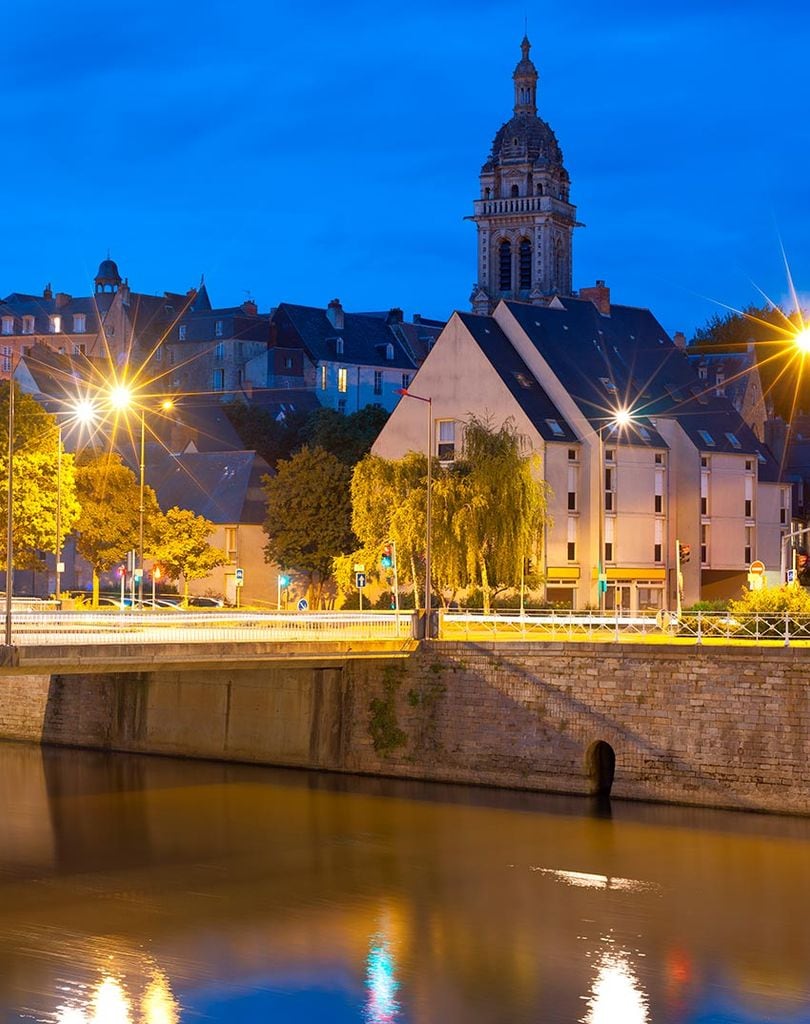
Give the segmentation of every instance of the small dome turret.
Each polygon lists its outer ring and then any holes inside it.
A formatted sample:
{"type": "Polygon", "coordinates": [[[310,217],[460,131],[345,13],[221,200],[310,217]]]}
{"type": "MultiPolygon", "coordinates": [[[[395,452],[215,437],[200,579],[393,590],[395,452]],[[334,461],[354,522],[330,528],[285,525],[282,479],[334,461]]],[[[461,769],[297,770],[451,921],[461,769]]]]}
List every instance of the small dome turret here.
{"type": "Polygon", "coordinates": [[[121,284],[122,280],[116,263],[109,256],[100,263],[95,279],[95,287],[96,293],[108,291],[116,292],[121,284]]]}

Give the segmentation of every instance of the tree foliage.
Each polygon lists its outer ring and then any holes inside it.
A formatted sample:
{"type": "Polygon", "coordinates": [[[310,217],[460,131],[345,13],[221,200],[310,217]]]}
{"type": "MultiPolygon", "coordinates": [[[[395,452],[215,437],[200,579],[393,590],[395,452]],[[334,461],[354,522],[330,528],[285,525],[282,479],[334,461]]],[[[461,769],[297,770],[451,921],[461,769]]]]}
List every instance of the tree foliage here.
{"type": "MultiPolygon", "coordinates": [[[[59,449],[59,431],[55,417],[49,414],[30,396],[22,394],[15,385],[13,489],[13,542],[14,564],[16,568],[42,568],[41,552],[55,553],[57,540],[57,505],[60,506],[61,534],[63,540],[72,530],[79,513],[76,491],[74,456],[62,451],[60,466],[59,449]]],[[[8,415],[9,383],[0,381],[0,485],[5,502],[8,491],[8,415]]],[[[0,555],[5,565],[6,553],[6,531],[2,529],[0,539],[0,555]]]]}
{"type": "Polygon", "coordinates": [[[163,574],[175,583],[182,577],[184,585],[184,604],[188,603],[189,580],[207,577],[215,568],[227,562],[227,553],[211,545],[210,538],[214,528],[213,523],[189,510],[174,506],[156,517],[149,553],[152,558],[160,567],[163,574]]]}
{"type": "Polygon", "coordinates": [[[780,308],[750,306],[741,313],[731,312],[724,315],[714,314],[704,326],[697,330],[690,344],[690,348],[716,348],[733,353],[745,353],[749,344],[753,343],[764,393],[770,398],[778,415],[790,421],[795,411],[810,411],[810,375],[801,373],[800,358],[790,342],[790,331],[799,329],[801,322],[807,322],[807,313],[786,315],[780,308]]]}
{"type": "MultiPolygon", "coordinates": [[[[105,453],[98,456],[88,454],[79,458],[76,470],[77,493],[81,509],[76,527],[78,552],[91,566],[93,573],[93,606],[97,606],[100,575],[126,559],[127,552],[137,547],[139,539],[139,518],[140,496],[139,481],[118,455],[113,453],[105,453]]],[[[151,549],[154,533],[159,524],[159,507],[153,490],[146,485],[144,492],[145,547],[151,549]]]]}
{"type": "Polygon", "coordinates": [[[352,466],[367,453],[387,420],[388,414],[384,409],[369,405],[353,413],[347,415],[330,408],[319,408],[308,414],[298,413],[287,414],[283,420],[277,420],[267,410],[242,402],[231,402],[226,407],[229,418],[246,446],[260,455],[275,469],[279,461],[288,459],[303,447],[324,449],[346,464],[352,466]]]}
{"type": "MultiPolygon", "coordinates": [[[[445,469],[435,460],[432,465],[431,572],[433,586],[443,590],[480,586],[487,609],[493,589],[520,586],[525,560],[539,553],[546,514],[546,488],[538,479],[539,457],[523,451],[524,442],[509,420],[497,429],[473,416],[465,426],[463,456],[445,469]]],[[[352,524],[363,547],[357,554],[367,564],[377,565],[381,546],[389,539],[397,545],[400,581],[413,586],[417,596],[424,586],[424,557],[426,530],[427,461],[424,455],[409,452],[403,459],[390,461],[369,455],[356,466],[352,480],[352,524]]]]}
{"type": "Polygon", "coordinates": [[[264,528],[269,538],[265,547],[266,560],[285,568],[307,573],[313,602],[320,604],[324,582],[332,576],[333,558],[351,550],[356,542],[351,530],[350,469],[325,449],[304,447],[289,459],[279,462],[275,477],[266,476],[263,482],[267,500],[267,515],[264,528]]]}

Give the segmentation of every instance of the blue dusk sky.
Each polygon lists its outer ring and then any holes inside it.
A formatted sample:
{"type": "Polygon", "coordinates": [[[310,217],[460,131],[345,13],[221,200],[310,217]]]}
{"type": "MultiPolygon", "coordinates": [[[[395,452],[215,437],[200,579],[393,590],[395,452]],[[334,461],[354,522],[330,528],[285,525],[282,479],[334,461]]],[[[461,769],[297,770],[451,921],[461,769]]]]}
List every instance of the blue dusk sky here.
{"type": "Polygon", "coordinates": [[[800,293],[810,293],[810,208],[807,197],[810,144],[806,55],[810,49],[810,12],[800,0],[689,0],[663,5],[633,0],[514,4],[476,0],[406,4],[189,0],[124,2],[17,0],[4,11],[3,97],[5,146],[1,174],[5,231],[0,257],[0,294],[53,288],[86,295],[99,262],[109,251],[136,292],[186,291],[204,276],[215,305],[235,305],[251,294],[265,311],[282,301],[323,306],[336,295],[348,310],[402,308],[438,318],[467,307],[475,275],[475,227],[464,220],[478,194],[478,174],[498,127],[512,115],[512,80],[526,15],[540,82],[538,106],[560,140],[580,221],[574,252],[574,287],[605,278],[615,301],[650,307],[669,331],[691,331],[725,304],[738,307],[760,300],[756,285],[778,302],[787,296],[782,244],[800,293]]]}

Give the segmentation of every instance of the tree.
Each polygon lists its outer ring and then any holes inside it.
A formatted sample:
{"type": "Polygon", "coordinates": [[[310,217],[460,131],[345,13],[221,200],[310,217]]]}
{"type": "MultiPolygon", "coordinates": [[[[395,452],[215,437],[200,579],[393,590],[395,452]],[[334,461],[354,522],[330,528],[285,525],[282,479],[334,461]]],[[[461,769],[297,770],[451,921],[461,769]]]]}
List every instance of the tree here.
{"type": "MultiPolygon", "coordinates": [[[[520,586],[525,560],[539,553],[546,514],[546,486],[538,481],[539,457],[523,453],[524,441],[508,420],[499,430],[472,416],[465,427],[463,456],[446,469],[434,460],[432,468],[432,533],[431,575],[433,584],[442,590],[481,586],[487,611],[494,588],[520,586]]],[[[382,544],[392,538],[397,546],[401,579],[413,585],[417,601],[424,579],[424,553],[426,536],[426,456],[409,452],[403,459],[390,461],[369,455],[356,466],[352,481],[352,521],[354,530],[363,545],[362,560],[376,566],[382,544]]]]}
{"type": "MultiPolygon", "coordinates": [[[[59,508],[61,535],[63,539],[71,532],[79,512],[76,491],[74,457],[62,451],[60,464],[60,439],[56,418],[48,413],[31,397],[21,393],[15,384],[13,490],[13,545],[14,565],[18,568],[42,568],[41,552],[56,552],[57,536],[57,504],[59,508]]],[[[0,484],[4,496],[8,490],[8,417],[9,383],[0,381],[0,484]]],[[[0,555],[5,565],[6,553],[6,530],[1,530],[0,555]]]]}
{"type": "Polygon", "coordinates": [[[810,411],[810,377],[801,371],[801,357],[791,343],[791,336],[808,320],[805,313],[786,314],[778,307],[750,307],[740,313],[731,312],[722,316],[716,314],[709,319],[704,327],[698,328],[690,344],[690,351],[710,350],[714,348],[733,353],[744,353],[752,342],[764,392],[771,400],[777,414],[790,421],[797,410],[810,411]]]}
{"type": "Polygon", "coordinates": [[[323,449],[305,447],[288,460],[279,461],[276,476],[264,478],[263,482],[267,499],[267,516],[264,526],[268,539],[265,549],[266,560],[287,569],[297,570],[308,574],[310,592],[316,604],[320,606],[324,582],[331,577],[333,557],[351,550],[355,542],[351,527],[350,470],[333,455],[323,449]]]}
{"type": "Polygon", "coordinates": [[[323,408],[315,411],[308,417],[299,433],[300,442],[311,447],[320,447],[330,452],[346,465],[353,466],[368,453],[387,420],[389,415],[383,408],[367,405],[348,416],[330,408],[323,408]]]}
{"type": "Polygon", "coordinates": [[[183,604],[188,605],[189,580],[204,578],[227,561],[227,553],[212,546],[209,539],[214,528],[213,523],[189,510],[174,507],[158,515],[155,525],[154,536],[149,551],[150,555],[169,579],[176,583],[182,576],[184,588],[183,604]]]}
{"type": "Polygon", "coordinates": [[[257,452],[274,469],[280,460],[288,458],[300,445],[300,432],[303,428],[307,419],[306,415],[299,413],[288,414],[283,420],[276,420],[266,409],[241,401],[233,401],[225,405],[227,415],[246,447],[257,452]]]}
{"type": "MultiPolygon", "coordinates": [[[[98,607],[99,576],[124,560],[128,551],[136,548],[139,540],[139,517],[140,495],[139,483],[135,475],[115,453],[109,452],[99,456],[87,455],[79,458],[76,471],[77,496],[82,509],[76,527],[78,553],[90,564],[93,574],[93,607],[98,607]]],[[[153,490],[146,485],[144,493],[145,546],[152,546],[153,532],[158,523],[159,506],[153,490]]]]}

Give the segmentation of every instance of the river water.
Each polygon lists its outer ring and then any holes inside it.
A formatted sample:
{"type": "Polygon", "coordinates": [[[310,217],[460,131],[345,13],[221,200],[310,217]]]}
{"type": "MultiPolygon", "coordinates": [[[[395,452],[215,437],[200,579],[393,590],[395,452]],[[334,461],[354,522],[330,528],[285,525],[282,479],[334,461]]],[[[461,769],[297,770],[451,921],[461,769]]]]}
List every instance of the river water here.
{"type": "Polygon", "coordinates": [[[629,804],[425,784],[5,744],[0,751],[0,1020],[76,1024],[168,1024],[215,1021],[225,1024],[457,1024],[621,1024],[810,1022],[810,820],[629,804]]]}

